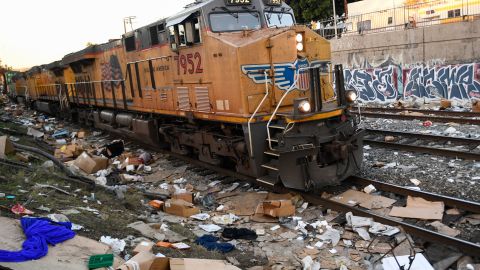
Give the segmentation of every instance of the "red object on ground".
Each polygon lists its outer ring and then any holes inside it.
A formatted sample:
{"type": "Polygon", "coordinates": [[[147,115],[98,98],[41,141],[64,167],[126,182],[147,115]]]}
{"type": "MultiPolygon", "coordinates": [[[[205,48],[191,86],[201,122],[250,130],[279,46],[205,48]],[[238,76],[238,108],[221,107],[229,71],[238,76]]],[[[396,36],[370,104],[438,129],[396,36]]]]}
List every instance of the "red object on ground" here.
{"type": "Polygon", "coordinates": [[[425,121],[423,124],[424,127],[430,127],[434,124],[430,121],[425,121]]]}
{"type": "Polygon", "coordinates": [[[30,211],[20,204],[17,204],[11,208],[11,210],[14,214],[19,215],[31,215],[35,213],[31,211],[30,211]]]}

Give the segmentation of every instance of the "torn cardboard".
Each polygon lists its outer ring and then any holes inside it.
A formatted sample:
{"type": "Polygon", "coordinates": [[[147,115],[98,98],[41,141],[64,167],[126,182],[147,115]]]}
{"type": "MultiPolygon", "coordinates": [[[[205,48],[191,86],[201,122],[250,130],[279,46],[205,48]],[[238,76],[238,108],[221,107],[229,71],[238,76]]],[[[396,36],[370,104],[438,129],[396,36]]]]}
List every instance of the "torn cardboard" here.
{"type": "Polygon", "coordinates": [[[185,192],[181,193],[174,193],[176,194],[172,195],[172,199],[181,200],[191,203],[193,203],[193,193],[189,192],[185,192]]]}
{"type": "Polygon", "coordinates": [[[142,252],[151,252],[153,247],[156,244],[150,241],[143,241],[137,245],[132,252],[135,256],[136,255],[142,252]]]}
{"type": "Polygon", "coordinates": [[[8,138],[7,136],[4,136],[0,137],[0,158],[5,158],[7,155],[15,153],[15,149],[12,143],[8,138]]]}
{"type": "Polygon", "coordinates": [[[148,252],[141,252],[132,258],[116,269],[117,270],[149,270],[153,263],[156,257],[152,253],[148,252]]]}
{"type": "Polygon", "coordinates": [[[167,201],[166,201],[164,205],[164,212],[174,215],[178,216],[187,217],[200,213],[200,210],[191,203],[187,202],[183,200],[178,200],[172,199],[167,201]]]}
{"type": "Polygon", "coordinates": [[[264,201],[263,204],[263,214],[268,216],[275,217],[287,217],[295,215],[295,207],[292,203],[291,200],[275,200],[273,201],[264,201]]]}
{"type": "Polygon", "coordinates": [[[397,201],[392,199],[385,197],[377,195],[372,195],[362,192],[354,190],[349,190],[341,194],[332,198],[332,200],[346,205],[354,206],[359,205],[365,208],[370,209],[377,209],[386,208],[391,206],[397,201]]]}
{"type": "Polygon", "coordinates": [[[444,202],[431,202],[421,198],[409,196],[407,200],[407,207],[393,207],[389,214],[390,216],[406,218],[410,218],[426,220],[442,220],[444,211],[444,202]]]}
{"type": "Polygon", "coordinates": [[[224,261],[216,260],[194,259],[175,259],[171,258],[170,261],[170,269],[173,270],[241,270],[238,267],[231,265],[224,261]]]}
{"type": "Polygon", "coordinates": [[[458,236],[461,232],[458,230],[451,228],[448,226],[444,224],[439,221],[435,221],[435,222],[428,224],[429,225],[435,228],[437,232],[453,237],[454,237],[458,236]]]}
{"type": "Polygon", "coordinates": [[[74,161],[74,165],[83,171],[88,174],[92,174],[107,168],[109,160],[107,158],[89,155],[88,153],[84,152],[74,161]]]}

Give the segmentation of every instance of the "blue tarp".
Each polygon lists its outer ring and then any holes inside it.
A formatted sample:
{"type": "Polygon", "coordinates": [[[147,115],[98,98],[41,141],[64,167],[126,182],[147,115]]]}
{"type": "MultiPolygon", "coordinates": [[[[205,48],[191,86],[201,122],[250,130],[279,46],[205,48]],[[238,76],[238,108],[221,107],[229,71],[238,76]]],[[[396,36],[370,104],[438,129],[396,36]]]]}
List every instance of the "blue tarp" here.
{"type": "Polygon", "coordinates": [[[68,222],[61,222],[57,223],[45,218],[21,218],[21,225],[27,238],[23,243],[21,251],[10,251],[0,250],[0,262],[21,262],[40,259],[48,254],[48,244],[53,246],[75,237],[75,232],[71,231],[72,223],[68,222]]]}

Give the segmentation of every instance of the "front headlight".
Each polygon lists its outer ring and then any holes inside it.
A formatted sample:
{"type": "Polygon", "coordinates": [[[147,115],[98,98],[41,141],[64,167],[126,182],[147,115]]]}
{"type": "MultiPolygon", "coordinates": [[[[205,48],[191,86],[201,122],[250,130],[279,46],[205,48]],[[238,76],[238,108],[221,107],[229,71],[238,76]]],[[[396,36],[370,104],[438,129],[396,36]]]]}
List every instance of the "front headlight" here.
{"type": "Polygon", "coordinates": [[[345,95],[346,95],[346,98],[347,102],[351,103],[355,102],[358,98],[358,94],[354,90],[350,90],[348,91],[347,91],[345,95]]]}
{"type": "Polygon", "coordinates": [[[296,47],[299,52],[303,51],[304,48],[303,43],[298,43],[296,46],[296,47]]]}
{"type": "Polygon", "coordinates": [[[311,109],[311,105],[310,102],[305,100],[306,101],[303,101],[299,104],[298,109],[301,113],[310,113],[312,108],[311,109]]]}
{"type": "Polygon", "coordinates": [[[303,40],[303,35],[299,33],[299,34],[296,35],[296,39],[297,43],[301,43],[303,40]]]}

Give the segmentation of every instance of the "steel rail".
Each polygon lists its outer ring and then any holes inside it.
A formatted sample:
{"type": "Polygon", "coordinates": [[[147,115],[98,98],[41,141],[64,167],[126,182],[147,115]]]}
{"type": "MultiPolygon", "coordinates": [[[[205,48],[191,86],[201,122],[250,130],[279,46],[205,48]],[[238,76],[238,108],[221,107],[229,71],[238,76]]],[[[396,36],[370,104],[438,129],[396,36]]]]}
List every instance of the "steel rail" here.
{"type": "MultiPolygon", "coordinates": [[[[157,146],[130,138],[120,132],[114,132],[110,131],[110,133],[134,142],[143,147],[151,147],[148,149],[161,153],[166,154],[190,164],[210,170],[222,175],[230,176],[242,181],[248,182],[255,185],[263,187],[271,192],[284,193],[296,193],[303,196],[305,200],[313,204],[321,205],[337,211],[346,212],[351,212],[357,216],[370,217],[376,221],[385,224],[393,226],[400,226],[408,233],[434,243],[444,244],[458,248],[466,254],[477,256],[480,254],[480,245],[442,234],[417,226],[378,215],[358,208],[346,205],[327,199],[322,198],[317,194],[296,191],[280,186],[270,186],[256,181],[256,178],[235,172],[231,170],[223,168],[203,162],[193,158],[174,153],[157,146]]],[[[449,200],[448,204],[452,203],[449,200]]]]}
{"type": "MultiPolygon", "coordinates": [[[[405,120],[416,120],[427,121],[447,123],[453,122],[463,124],[480,125],[480,119],[460,117],[443,117],[427,115],[408,115],[394,114],[386,113],[364,112],[360,112],[361,115],[365,117],[378,118],[392,119],[405,120]]],[[[352,111],[353,114],[359,114],[358,112],[352,111]]]]}
{"type": "Polygon", "coordinates": [[[381,141],[371,140],[365,139],[364,142],[365,144],[394,149],[400,150],[431,154],[463,159],[468,160],[480,160],[480,153],[476,153],[459,151],[437,148],[423,146],[394,143],[381,141]]]}
{"type": "Polygon", "coordinates": [[[436,232],[417,226],[401,221],[394,220],[359,208],[346,205],[327,199],[321,198],[320,196],[307,193],[300,193],[304,198],[311,203],[321,205],[338,211],[347,212],[351,212],[355,215],[360,216],[373,218],[374,220],[383,224],[394,226],[400,226],[408,233],[428,241],[453,246],[459,249],[460,251],[473,256],[478,256],[480,253],[480,245],[475,243],[469,242],[465,240],[452,237],[436,232]]]}
{"type": "Polygon", "coordinates": [[[365,178],[357,176],[353,176],[345,180],[349,183],[357,185],[362,185],[366,186],[372,184],[379,190],[405,196],[409,196],[420,197],[429,201],[440,201],[445,203],[449,207],[462,209],[474,213],[480,213],[480,203],[442,195],[437,194],[423,191],[419,191],[396,185],[365,178]]]}
{"type": "Polygon", "coordinates": [[[356,106],[351,109],[358,113],[358,108],[360,108],[361,112],[378,112],[389,113],[412,112],[416,112],[424,114],[429,114],[442,116],[461,117],[476,117],[480,118],[480,113],[476,112],[451,111],[441,110],[416,109],[414,108],[392,108],[370,107],[360,107],[356,106]]]}
{"type": "Polygon", "coordinates": [[[449,141],[458,143],[469,144],[475,144],[480,145],[480,139],[464,138],[458,137],[454,137],[435,135],[417,133],[413,133],[393,131],[387,130],[369,129],[366,129],[364,130],[368,133],[381,134],[389,136],[413,137],[417,139],[433,140],[438,141],[449,141]]]}

